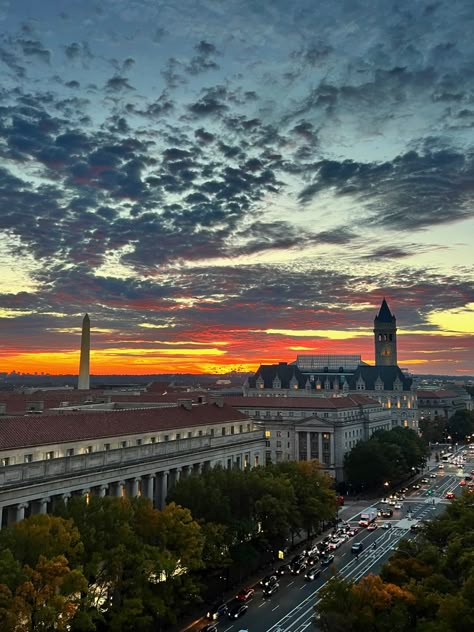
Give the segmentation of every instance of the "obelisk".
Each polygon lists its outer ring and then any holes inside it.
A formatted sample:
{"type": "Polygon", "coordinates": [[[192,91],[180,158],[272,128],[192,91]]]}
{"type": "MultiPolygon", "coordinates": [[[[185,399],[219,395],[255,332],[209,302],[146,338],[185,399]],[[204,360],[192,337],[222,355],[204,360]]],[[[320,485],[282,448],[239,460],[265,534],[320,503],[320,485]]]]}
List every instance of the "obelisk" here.
{"type": "Polygon", "coordinates": [[[90,320],[88,314],[86,314],[83,319],[82,326],[79,373],[78,384],[78,390],[89,390],[90,386],[90,320]]]}

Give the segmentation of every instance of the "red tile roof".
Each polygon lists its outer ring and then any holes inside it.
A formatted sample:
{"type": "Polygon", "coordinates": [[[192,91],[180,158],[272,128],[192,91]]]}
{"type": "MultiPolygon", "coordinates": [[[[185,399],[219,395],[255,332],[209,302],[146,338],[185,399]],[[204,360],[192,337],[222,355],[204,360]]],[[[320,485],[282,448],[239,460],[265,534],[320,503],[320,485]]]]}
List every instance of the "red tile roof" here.
{"type": "Polygon", "coordinates": [[[94,439],[149,432],[177,429],[186,427],[227,423],[235,421],[240,423],[248,417],[230,406],[219,407],[215,405],[208,404],[194,407],[190,411],[182,407],[107,411],[67,412],[55,414],[42,414],[17,417],[0,417],[0,449],[10,449],[22,447],[45,445],[94,439]]]}
{"type": "Polygon", "coordinates": [[[352,394],[344,397],[264,397],[247,397],[229,396],[224,398],[225,403],[238,408],[254,407],[265,408],[282,408],[286,409],[295,408],[322,410],[323,409],[329,410],[357,408],[361,405],[375,405],[380,406],[380,403],[376,400],[367,396],[356,394],[352,394]]]}
{"type": "Polygon", "coordinates": [[[441,399],[449,397],[449,398],[458,397],[461,395],[455,391],[439,389],[434,390],[426,389],[417,389],[417,397],[425,399],[441,399]]]}

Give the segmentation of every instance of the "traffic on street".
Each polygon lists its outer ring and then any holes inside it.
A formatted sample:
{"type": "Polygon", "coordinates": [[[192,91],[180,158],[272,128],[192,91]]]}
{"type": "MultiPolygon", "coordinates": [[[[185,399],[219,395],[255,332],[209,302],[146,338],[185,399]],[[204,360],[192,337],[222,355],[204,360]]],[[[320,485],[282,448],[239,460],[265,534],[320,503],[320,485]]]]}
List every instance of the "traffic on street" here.
{"type": "Polygon", "coordinates": [[[449,453],[447,458],[434,465],[408,486],[367,506],[367,502],[354,502],[340,510],[337,528],[323,538],[316,540],[305,550],[284,561],[255,586],[242,588],[230,603],[222,604],[219,612],[214,618],[194,629],[212,632],[303,632],[308,628],[317,629],[314,623],[314,606],[317,602],[319,590],[336,573],[355,581],[370,573],[378,573],[382,564],[387,560],[402,538],[414,538],[421,524],[440,514],[451,501],[466,489],[474,492],[474,450],[469,447],[461,447],[457,452],[449,453]]]}

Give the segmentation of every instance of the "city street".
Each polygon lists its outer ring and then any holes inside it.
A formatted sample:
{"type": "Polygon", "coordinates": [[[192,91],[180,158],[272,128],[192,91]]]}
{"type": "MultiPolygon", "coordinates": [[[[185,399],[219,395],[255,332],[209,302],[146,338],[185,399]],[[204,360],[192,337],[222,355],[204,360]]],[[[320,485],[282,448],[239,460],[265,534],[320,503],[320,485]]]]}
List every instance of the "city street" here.
{"type": "MultiPolygon", "coordinates": [[[[416,533],[410,530],[411,526],[439,515],[451,501],[445,498],[447,492],[452,492],[459,496],[463,488],[459,483],[464,479],[464,475],[474,468],[474,453],[462,466],[451,462],[440,463],[441,468],[436,464],[415,482],[420,485],[420,489],[414,489],[412,484],[403,501],[402,509],[396,510],[392,505],[393,515],[390,519],[378,518],[376,523],[380,526],[374,531],[363,529],[334,552],[335,556],[334,562],[330,566],[321,569],[321,576],[311,583],[304,580],[304,573],[296,576],[286,574],[279,579],[280,590],[270,598],[264,600],[261,590],[257,589],[246,614],[236,622],[232,622],[225,616],[218,623],[218,632],[239,632],[244,629],[250,632],[302,632],[312,625],[313,608],[318,598],[318,593],[327,580],[336,572],[355,581],[370,573],[378,573],[381,566],[388,558],[401,539],[415,537],[416,533]],[[364,547],[358,558],[351,551],[351,545],[356,542],[362,542],[364,547]],[[386,529],[380,528],[383,523],[390,523],[391,527],[386,529]],[[421,484],[421,478],[426,478],[429,483],[421,484]]],[[[368,506],[366,502],[351,503],[340,512],[340,518],[354,525],[358,524],[361,514],[368,506]]],[[[369,505],[381,509],[389,508],[387,504],[380,500],[369,505]]]]}

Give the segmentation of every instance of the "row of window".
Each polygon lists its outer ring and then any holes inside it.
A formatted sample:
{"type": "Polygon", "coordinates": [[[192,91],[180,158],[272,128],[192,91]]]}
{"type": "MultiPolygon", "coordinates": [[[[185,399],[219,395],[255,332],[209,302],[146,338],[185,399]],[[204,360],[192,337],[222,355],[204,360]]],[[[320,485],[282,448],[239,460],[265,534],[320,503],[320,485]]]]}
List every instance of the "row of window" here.
{"type": "MultiPolygon", "coordinates": [[[[105,443],[100,447],[97,445],[89,445],[78,449],[72,448],[67,448],[63,455],[53,451],[47,451],[41,455],[30,453],[23,455],[23,463],[29,463],[40,460],[49,460],[63,456],[67,457],[71,457],[82,454],[89,454],[95,452],[108,451],[112,449],[119,449],[144,445],[147,443],[152,444],[174,440],[179,440],[187,438],[200,437],[205,435],[213,437],[216,433],[214,428],[209,428],[205,434],[202,429],[196,432],[190,431],[186,433],[176,433],[172,435],[167,434],[163,435],[153,436],[147,439],[138,438],[134,441],[128,440],[119,441],[115,446],[110,443],[105,443]]],[[[221,436],[232,435],[252,431],[252,424],[241,424],[237,426],[232,425],[231,427],[221,426],[221,436]]],[[[0,460],[0,466],[5,467],[16,463],[16,457],[5,457],[0,460]]]]}

